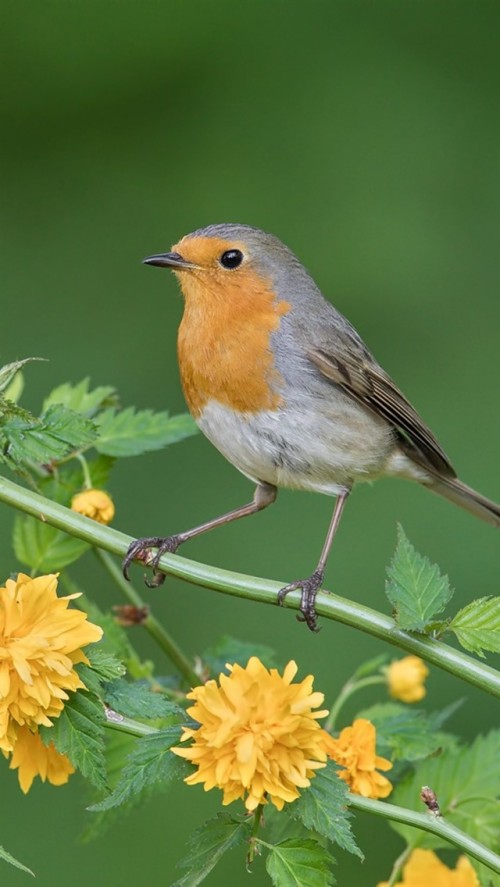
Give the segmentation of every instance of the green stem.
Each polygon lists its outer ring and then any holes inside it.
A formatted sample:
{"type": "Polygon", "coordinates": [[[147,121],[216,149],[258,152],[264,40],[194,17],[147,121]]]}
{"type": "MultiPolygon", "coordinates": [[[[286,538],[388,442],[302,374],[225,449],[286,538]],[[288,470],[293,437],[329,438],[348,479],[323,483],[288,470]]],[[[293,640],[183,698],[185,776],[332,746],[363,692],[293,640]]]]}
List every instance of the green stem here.
{"type": "MultiPolygon", "coordinates": [[[[409,633],[397,628],[393,619],[361,604],[333,595],[323,593],[318,596],[316,607],[319,615],[356,628],[420,657],[432,664],[495,696],[500,698],[500,673],[489,666],[433,638],[409,633]]],[[[99,524],[4,478],[0,478],[0,500],[53,526],[120,557],[124,556],[132,539],[119,531],[99,524]]],[[[278,591],[283,584],[266,579],[248,576],[191,561],[177,555],[162,555],[160,566],[165,572],[191,583],[237,597],[276,605],[278,591]]],[[[300,594],[293,591],[286,599],[287,608],[299,609],[300,594]]]]}
{"type": "Polygon", "coordinates": [[[328,717],[323,727],[329,732],[333,732],[338,714],[345,703],[355,692],[368,686],[379,684],[386,684],[387,682],[385,677],[381,675],[373,675],[357,681],[350,679],[341,690],[336,700],[332,706],[328,717]]]}
{"type": "Polygon", "coordinates": [[[150,735],[158,732],[158,729],[141,722],[125,717],[111,709],[105,708],[105,726],[113,730],[138,737],[150,735]]]}
{"type": "MultiPolygon", "coordinates": [[[[417,829],[434,834],[485,865],[496,873],[500,873],[500,856],[455,826],[448,822],[442,817],[437,818],[427,813],[421,813],[384,802],[364,798],[358,795],[348,793],[348,800],[349,806],[357,810],[412,826],[417,829]]],[[[113,711],[106,709],[106,726],[112,729],[139,737],[158,732],[158,729],[122,716],[113,711]]],[[[258,825],[254,819],[254,829],[252,833],[255,843],[273,849],[272,845],[257,837],[258,825]]]]}
{"type": "Polygon", "coordinates": [[[388,883],[388,887],[394,887],[397,879],[403,866],[409,857],[412,851],[411,847],[407,846],[399,856],[398,856],[393,865],[388,883]]]}
{"type": "Polygon", "coordinates": [[[258,841],[257,836],[262,822],[263,810],[263,805],[261,804],[255,809],[252,830],[249,840],[249,849],[247,855],[247,866],[251,866],[254,860],[258,841]]]}
{"type": "Polygon", "coordinates": [[[84,484],[86,489],[88,490],[92,489],[92,481],[91,479],[87,461],[81,452],[76,452],[75,458],[80,462],[82,469],[84,480],[84,484]]]}
{"type": "Polygon", "coordinates": [[[433,834],[443,839],[485,865],[496,873],[500,873],[500,856],[464,832],[441,817],[437,818],[427,813],[421,813],[384,802],[363,798],[359,795],[349,794],[349,805],[355,809],[408,825],[433,834]]]}
{"type": "MultiPolygon", "coordinates": [[[[193,687],[200,684],[200,679],[194,670],[188,658],[156,617],[149,612],[147,617],[141,624],[155,640],[178,670],[184,677],[189,685],[193,687]]],[[[145,602],[134,588],[132,584],[125,579],[121,571],[107,552],[94,548],[95,555],[129,602],[139,609],[147,607],[145,602]]]]}

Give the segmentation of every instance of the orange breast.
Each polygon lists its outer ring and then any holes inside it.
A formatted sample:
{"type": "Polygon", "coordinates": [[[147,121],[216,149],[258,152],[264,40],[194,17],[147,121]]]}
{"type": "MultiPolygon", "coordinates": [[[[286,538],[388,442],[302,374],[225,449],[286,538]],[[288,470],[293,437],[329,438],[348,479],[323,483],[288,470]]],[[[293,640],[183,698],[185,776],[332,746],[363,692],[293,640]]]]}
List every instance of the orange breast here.
{"type": "Polygon", "coordinates": [[[269,284],[254,271],[248,269],[236,275],[224,272],[219,275],[211,275],[205,271],[183,272],[178,275],[185,298],[185,309],[178,336],[178,356],[182,383],[187,403],[195,418],[201,414],[206,403],[213,399],[238,411],[251,413],[278,408],[282,400],[279,391],[280,377],[275,367],[270,345],[271,334],[278,328],[282,316],[290,310],[290,304],[276,297],[269,284]]]}

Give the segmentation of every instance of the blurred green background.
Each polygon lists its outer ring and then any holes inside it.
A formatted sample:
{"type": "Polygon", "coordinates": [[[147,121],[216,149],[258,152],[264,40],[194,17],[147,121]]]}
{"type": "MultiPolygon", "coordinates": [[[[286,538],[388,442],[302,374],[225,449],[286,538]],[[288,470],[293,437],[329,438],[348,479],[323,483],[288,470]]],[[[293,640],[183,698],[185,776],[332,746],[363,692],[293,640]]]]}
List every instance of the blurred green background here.
{"type": "MultiPolygon", "coordinates": [[[[184,411],[174,346],[182,306],[173,277],[140,265],[143,256],[165,250],[183,234],[211,222],[240,220],[275,232],[296,251],[336,307],[345,312],[436,433],[465,480],[500,501],[498,381],[499,164],[498,49],[499,5],[491,2],[332,0],[239,3],[133,0],[3,0],[2,193],[2,328],[0,345],[3,362],[35,354],[51,361],[27,368],[26,406],[37,410],[44,394],[57,384],[91,375],[95,384],[116,384],[125,405],[184,411]]],[[[75,838],[88,818],[78,777],[64,790],[38,785],[22,798],[15,776],[2,766],[0,842],[35,870],[39,887],[94,884],[171,883],[188,834],[217,806],[218,798],[182,786],[130,816],[94,844],[80,845],[75,838]]],[[[384,569],[393,551],[398,520],[417,548],[439,563],[457,589],[456,606],[478,596],[498,593],[499,537],[492,529],[415,485],[389,481],[360,488],[350,502],[329,564],[327,587],[385,611],[384,569]]],[[[193,657],[224,634],[275,646],[283,662],[293,657],[330,698],[361,660],[382,651],[382,644],[328,621],[316,637],[296,622],[293,613],[225,597],[170,580],[154,596],[154,609],[193,657]]],[[[182,530],[247,500],[252,488],[200,435],[167,451],[119,464],[112,486],[119,528],[136,536],[182,530]]],[[[282,492],[270,511],[190,544],[183,555],[233,569],[288,581],[311,571],[321,547],[333,502],[319,496],[282,492]]],[[[339,853],[339,884],[371,887],[387,876],[401,844],[384,823],[359,816],[357,825],[365,864],[339,853]]],[[[434,669],[429,684],[428,704],[435,709],[460,696],[467,699],[450,728],[467,737],[498,724],[498,703],[434,669]]],[[[103,607],[118,602],[115,591],[88,555],[75,572],[103,607]]],[[[235,855],[213,873],[206,885],[248,883],[241,859],[235,855]]],[[[1,508],[1,576],[17,569],[10,545],[11,512],[1,508]]],[[[29,877],[2,865],[0,883],[17,887],[29,877]]],[[[261,864],[256,864],[252,885],[268,883],[261,864]]],[[[139,630],[136,639],[143,653],[157,656],[139,630]]],[[[376,700],[367,693],[356,705],[376,700]]],[[[157,655],[158,669],[170,667],[157,655]]]]}

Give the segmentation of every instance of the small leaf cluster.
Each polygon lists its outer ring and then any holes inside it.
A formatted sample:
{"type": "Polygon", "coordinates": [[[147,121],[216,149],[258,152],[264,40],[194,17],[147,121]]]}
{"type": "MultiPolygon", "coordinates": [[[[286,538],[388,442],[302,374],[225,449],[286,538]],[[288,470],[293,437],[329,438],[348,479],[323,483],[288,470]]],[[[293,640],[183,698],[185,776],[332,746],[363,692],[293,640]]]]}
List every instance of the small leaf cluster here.
{"type": "Polygon", "coordinates": [[[386,594],[393,607],[393,613],[397,626],[403,630],[441,639],[446,632],[452,632],[464,649],[483,657],[485,652],[500,652],[500,596],[479,598],[471,602],[452,617],[443,620],[442,613],[454,594],[447,576],[440,573],[439,568],[417,552],[399,526],[397,548],[387,572],[386,594]]]}
{"type": "MultiPolygon", "coordinates": [[[[13,362],[0,370],[0,462],[25,479],[43,495],[65,506],[70,506],[72,497],[85,487],[104,489],[108,485],[111,471],[117,458],[135,456],[165,447],[196,433],[196,425],[188,414],[171,416],[166,412],[157,412],[147,409],[137,411],[133,407],[121,408],[116,390],[111,386],[91,387],[88,377],[75,385],[67,383],[58,386],[44,399],[40,415],[36,417],[18,404],[23,390],[22,369],[31,359],[13,362]]],[[[15,521],[13,538],[15,553],[21,563],[38,572],[49,572],[61,569],[77,560],[89,547],[87,542],[70,536],[30,516],[18,515],[15,521]]]]}

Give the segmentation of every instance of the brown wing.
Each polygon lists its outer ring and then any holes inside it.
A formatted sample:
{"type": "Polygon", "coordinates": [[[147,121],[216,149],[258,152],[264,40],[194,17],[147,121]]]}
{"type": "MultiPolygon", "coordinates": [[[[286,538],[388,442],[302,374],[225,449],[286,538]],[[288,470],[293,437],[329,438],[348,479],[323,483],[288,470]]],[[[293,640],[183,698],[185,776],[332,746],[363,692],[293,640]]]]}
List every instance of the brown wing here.
{"type": "Polygon", "coordinates": [[[428,427],[424,424],[416,411],[387,375],[378,366],[359,354],[348,355],[344,352],[338,357],[319,347],[308,352],[308,357],[323,375],[365,406],[392,424],[400,440],[400,444],[410,458],[424,467],[447,477],[457,476],[445,453],[428,427]]]}

